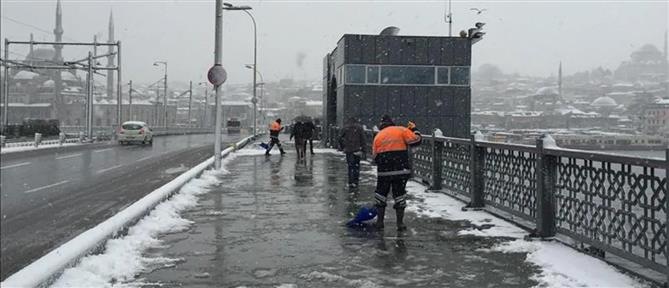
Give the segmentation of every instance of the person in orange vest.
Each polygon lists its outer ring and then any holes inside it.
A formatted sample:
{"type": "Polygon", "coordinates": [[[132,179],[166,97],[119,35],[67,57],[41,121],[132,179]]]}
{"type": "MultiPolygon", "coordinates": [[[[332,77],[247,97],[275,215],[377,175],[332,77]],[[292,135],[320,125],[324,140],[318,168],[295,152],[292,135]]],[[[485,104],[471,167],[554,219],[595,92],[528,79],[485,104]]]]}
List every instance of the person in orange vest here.
{"type": "Polygon", "coordinates": [[[281,155],[285,154],[284,150],[282,148],[281,144],[279,140],[279,135],[283,128],[281,125],[281,120],[282,119],[278,118],[270,124],[270,142],[265,154],[265,155],[269,156],[272,149],[274,145],[277,145],[280,151],[281,155]]]}
{"type": "Polygon", "coordinates": [[[380,130],[374,138],[373,143],[373,158],[377,166],[377,185],[375,193],[375,200],[378,213],[376,225],[381,230],[384,226],[384,220],[387,197],[391,189],[394,200],[394,204],[393,208],[396,210],[397,226],[398,231],[406,230],[406,226],[403,221],[406,204],[406,184],[411,176],[411,165],[409,157],[409,146],[418,146],[421,142],[421,134],[416,130],[415,125],[411,129],[401,126],[396,126],[393,121],[388,115],[384,115],[380,125],[380,130]]]}

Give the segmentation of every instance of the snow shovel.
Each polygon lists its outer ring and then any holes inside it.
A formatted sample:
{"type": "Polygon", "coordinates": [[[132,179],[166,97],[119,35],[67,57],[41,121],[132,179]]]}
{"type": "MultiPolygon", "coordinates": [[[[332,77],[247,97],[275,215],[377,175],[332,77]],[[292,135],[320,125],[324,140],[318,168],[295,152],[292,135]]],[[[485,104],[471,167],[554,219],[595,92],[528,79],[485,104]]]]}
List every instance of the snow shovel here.
{"type": "Polygon", "coordinates": [[[374,219],[377,215],[377,211],[376,207],[371,207],[362,206],[358,211],[355,216],[352,220],[348,221],[346,225],[350,227],[362,225],[362,222],[374,219]]]}

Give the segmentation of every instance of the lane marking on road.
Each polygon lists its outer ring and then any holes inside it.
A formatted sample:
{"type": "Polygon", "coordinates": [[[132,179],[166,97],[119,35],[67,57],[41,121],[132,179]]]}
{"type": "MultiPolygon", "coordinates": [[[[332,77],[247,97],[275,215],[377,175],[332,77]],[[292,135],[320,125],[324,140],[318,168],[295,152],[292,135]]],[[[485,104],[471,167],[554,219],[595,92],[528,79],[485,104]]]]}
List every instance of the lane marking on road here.
{"type": "Polygon", "coordinates": [[[103,173],[114,169],[122,167],[124,165],[117,165],[115,166],[114,166],[107,168],[96,171],[97,174],[103,173]]]}
{"type": "Polygon", "coordinates": [[[32,164],[30,163],[32,162],[21,162],[23,163],[12,164],[14,165],[9,165],[1,167],[0,166],[0,170],[14,168],[23,166],[32,164]]]}
{"type": "Polygon", "coordinates": [[[140,162],[146,160],[147,160],[153,157],[153,155],[149,156],[147,156],[136,160],[136,162],[140,162]]]}
{"type": "Polygon", "coordinates": [[[27,194],[50,188],[64,184],[70,182],[69,180],[66,180],[52,184],[36,188],[25,191],[24,193],[27,194]]]}
{"type": "Polygon", "coordinates": [[[67,155],[63,156],[57,157],[54,159],[58,160],[71,158],[80,156],[82,155],[81,153],[78,153],[76,154],[67,155]]]}
{"type": "Polygon", "coordinates": [[[108,151],[114,149],[112,148],[107,148],[103,149],[95,150],[93,152],[97,153],[102,152],[108,151]]]}

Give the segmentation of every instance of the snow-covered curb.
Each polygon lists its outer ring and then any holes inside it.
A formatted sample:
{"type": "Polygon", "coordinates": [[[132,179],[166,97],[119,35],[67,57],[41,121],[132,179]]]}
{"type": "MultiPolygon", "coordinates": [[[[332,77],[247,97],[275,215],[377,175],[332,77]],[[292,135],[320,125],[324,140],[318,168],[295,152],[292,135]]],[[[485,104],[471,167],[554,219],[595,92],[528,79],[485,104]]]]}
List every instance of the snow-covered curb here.
{"type": "MultiPolygon", "coordinates": [[[[157,267],[169,266],[182,261],[182,259],[145,257],[143,252],[151,248],[161,247],[162,243],[158,237],[163,234],[182,231],[188,228],[193,222],[181,217],[181,212],[197,205],[199,195],[207,193],[212,185],[219,183],[217,175],[224,175],[229,173],[226,169],[218,170],[207,170],[198,178],[192,180],[183,186],[178,193],[168,200],[160,204],[150,213],[129,229],[126,236],[108,241],[102,254],[86,256],[74,267],[65,270],[60,278],[51,287],[104,287],[123,286],[126,282],[135,280],[135,275],[143,271],[157,267]]],[[[251,149],[244,149],[228,155],[222,162],[222,168],[237,157],[247,155],[262,155],[265,150],[251,149]]]]}
{"type": "Polygon", "coordinates": [[[527,253],[526,261],[538,266],[542,272],[534,277],[541,287],[646,287],[646,284],[624,274],[601,260],[579,252],[558,242],[528,241],[523,239],[527,232],[513,224],[496,217],[484,211],[461,211],[463,203],[445,194],[428,192],[426,187],[414,181],[409,181],[407,185],[407,193],[413,196],[408,202],[407,210],[425,217],[442,218],[457,221],[467,220],[475,227],[457,232],[461,235],[473,235],[483,237],[506,237],[511,239],[496,245],[488,250],[479,250],[487,252],[518,253],[527,253]]]}
{"type": "Polygon", "coordinates": [[[49,149],[74,146],[85,145],[82,143],[66,143],[62,145],[59,144],[41,145],[37,147],[34,147],[34,145],[29,146],[13,147],[9,147],[1,148],[0,150],[0,154],[4,154],[11,153],[28,151],[45,149],[49,149]]]}
{"type": "MultiPolygon", "coordinates": [[[[113,237],[120,231],[144,215],[181,188],[188,182],[204,171],[214,163],[214,156],[198,165],[157,189],[105,221],[79,235],[7,278],[0,285],[4,287],[36,287],[44,284],[72,264],[97,248],[108,239],[113,237]]],[[[236,143],[236,147],[242,147],[253,137],[248,137],[236,143]]],[[[223,151],[221,155],[226,155],[233,151],[235,147],[229,147],[223,151]]],[[[125,265],[122,261],[119,265],[125,265]]]]}

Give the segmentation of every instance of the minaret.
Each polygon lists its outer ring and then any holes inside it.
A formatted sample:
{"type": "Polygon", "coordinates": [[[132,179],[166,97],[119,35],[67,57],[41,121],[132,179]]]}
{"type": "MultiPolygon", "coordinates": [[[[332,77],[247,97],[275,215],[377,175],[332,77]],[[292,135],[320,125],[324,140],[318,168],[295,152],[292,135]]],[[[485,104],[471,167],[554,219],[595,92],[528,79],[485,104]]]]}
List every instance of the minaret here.
{"type": "Polygon", "coordinates": [[[558,95],[560,100],[564,99],[563,98],[562,89],[562,64],[560,60],[558,75],[558,95]]]}
{"type": "Polygon", "coordinates": [[[664,60],[667,60],[667,53],[669,53],[667,50],[669,50],[669,44],[667,44],[667,30],[664,30],[664,60]]]}
{"type": "MultiPolygon", "coordinates": [[[[62,12],[61,1],[59,0],[57,1],[56,16],[56,26],[54,30],[55,42],[59,42],[58,43],[62,42],[62,36],[64,32],[62,25],[62,12]]],[[[54,59],[53,60],[58,62],[63,61],[62,50],[63,46],[61,45],[54,45],[55,51],[54,59]]]]}
{"type": "Polygon", "coordinates": [[[33,44],[34,40],[34,36],[33,33],[30,33],[30,42],[31,42],[30,46],[29,51],[31,55],[32,58],[33,56],[32,54],[34,50],[34,46],[33,44]]]}
{"type": "MultiPolygon", "coordinates": [[[[60,116],[61,106],[63,102],[62,95],[61,96],[62,87],[61,70],[54,70],[54,78],[53,76],[54,84],[55,95],[54,104],[54,116],[58,119],[62,118],[60,116]]],[[[62,36],[64,32],[62,25],[62,11],[61,2],[62,1],[58,0],[56,10],[56,20],[54,32],[55,40],[54,42],[58,43],[62,43],[62,36]]],[[[53,61],[56,63],[63,63],[63,58],[62,53],[63,45],[54,44],[55,52],[53,61]]]]}
{"type": "MultiPolygon", "coordinates": [[[[107,99],[114,99],[114,70],[107,70],[107,99]]],[[[115,43],[114,34],[113,11],[110,11],[108,30],[108,43],[115,43]]],[[[107,58],[107,68],[114,68],[114,59],[115,59],[114,55],[109,55],[107,58]]],[[[114,52],[114,46],[108,46],[108,53],[110,54],[114,52]]]]}
{"type": "Polygon", "coordinates": [[[25,60],[28,60],[30,65],[32,65],[34,61],[33,60],[34,56],[33,54],[34,50],[34,46],[33,41],[34,43],[34,38],[33,33],[30,33],[30,43],[31,41],[29,48],[29,53],[30,57],[27,59],[25,60]]]}

